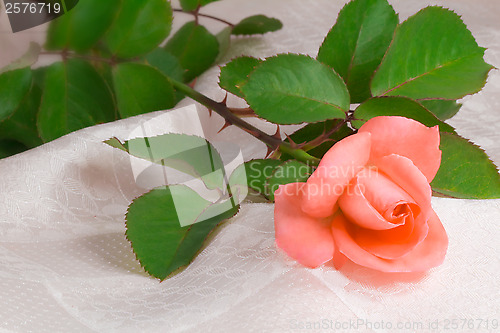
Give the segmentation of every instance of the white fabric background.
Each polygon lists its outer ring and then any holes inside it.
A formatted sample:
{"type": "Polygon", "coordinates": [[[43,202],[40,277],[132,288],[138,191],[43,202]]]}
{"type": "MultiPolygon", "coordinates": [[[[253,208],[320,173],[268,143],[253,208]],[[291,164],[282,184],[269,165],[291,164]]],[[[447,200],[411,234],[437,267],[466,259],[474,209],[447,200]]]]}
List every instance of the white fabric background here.
{"type": "MultiPolygon", "coordinates": [[[[186,270],[161,284],[143,272],[124,236],[124,213],[131,200],[147,190],[135,184],[127,155],[100,142],[112,136],[124,139],[140,124],[158,116],[150,130],[159,134],[169,129],[168,116],[159,112],[82,130],[35,149],[0,161],[0,332],[287,332],[335,331],[361,331],[376,332],[405,331],[432,332],[449,331],[493,331],[492,320],[500,320],[499,281],[500,200],[457,200],[434,198],[432,202],[449,235],[450,245],[444,264],[426,273],[410,274],[383,274],[349,264],[340,273],[329,267],[308,270],[289,259],[274,246],[273,205],[263,203],[244,204],[238,215],[216,233],[212,241],[186,270]],[[462,329],[463,319],[472,320],[473,326],[462,329]],[[453,320],[457,321],[459,329],[452,329],[453,320]]],[[[281,52],[296,52],[314,55],[344,2],[329,0],[304,1],[300,0],[227,0],[209,5],[204,11],[235,21],[252,14],[263,13],[280,18],[284,23],[283,30],[260,37],[235,39],[225,61],[242,54],[264,57],[281,52]]],[[[482,93],[464,98],[464,105],[458,116],[450,121],[460,133],[483,147],[496,164],[500,164],[500,72],[493,70],[482,93]]],[[[457,11],[472,31],[481,46],[487,47],[486,60],[500,68],[500,2],[491,0],[405,1],[391,1],[402,20],[428,4],[441,4],[457,11]]],[[[28,48],[23,39],[43,40],[43,27],[18,34],[14,41],[2,12],[0,16],[1,65],[8,62],[28,48]]],[[[230,137],[244,148],[246,158],[262,155],[263,146],[238,129],[230,128],[219,139],[230,137]]],[[[218,67],[214,67],[198,81],[197,88],[214,98],[221,99],[223,94],[217,86],[218,67]]],[[[206,122],[212,137],[223,121],[214,117],[206,122]]],[[[271,134],[274,126],[264,126],[271,134]]]]}

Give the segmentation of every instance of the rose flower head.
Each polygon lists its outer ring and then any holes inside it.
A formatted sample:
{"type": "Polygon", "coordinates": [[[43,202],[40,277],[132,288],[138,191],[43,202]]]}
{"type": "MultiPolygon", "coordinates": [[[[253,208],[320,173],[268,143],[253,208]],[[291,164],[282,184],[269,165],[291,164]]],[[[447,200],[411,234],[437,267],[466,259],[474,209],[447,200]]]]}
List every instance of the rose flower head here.
{"type": "Polygon", "coordinates": [[[365,123],[358,132],[336,143],[323,157],[318,167],[305,183],[292,183],[280,186],[275,193],[275,235],[277,245],[298,262],[309,267],[316,267],[333,259],[337,266],[346,258],[359,265],[385,272],[401,272],[424,271],[442,264],[448,245],[447,235],[438,217],[431,207],[431,191],[430,183],[438,171],[441,160],[439,127],[429,128],[416,121],[402,117],[376,117],[365,123]]]}

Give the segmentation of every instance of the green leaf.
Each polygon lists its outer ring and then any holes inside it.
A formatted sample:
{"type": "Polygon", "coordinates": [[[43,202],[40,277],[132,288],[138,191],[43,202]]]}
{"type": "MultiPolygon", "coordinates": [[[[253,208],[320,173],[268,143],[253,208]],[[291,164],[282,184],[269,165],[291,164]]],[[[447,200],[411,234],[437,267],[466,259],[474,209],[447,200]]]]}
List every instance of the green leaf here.
{"type": "Polygon", "coordinates": [[[443,121],[451,118],[459,111],[462,105],[453,100],[447,100],[436,99],[432,100],[419,100],[420,105],[421,104],[430,111],[437,117],[443,121]]]}
{"type": "Polygon", "coordinates": [[[46,142],[57,138],[73,131],[100,123],[107,122],[114,120],[114,106],[111,94],[105,82],[92,66],[87,62],[73,59],[63,63],[59,62],[52,65],[45,70],[45,78],[41,104],[37,121],[39,133],[42,139],[46,142]]]}
{"type": "Polygon", "coordinates": [[[8,157],[22,152],[28,149],[29,148],[25,146],[21,143],[17,141],[13,140],[0,140],[0,159],[8,157]]]}
{"type": "Polygon", "coordinates": [[[174,168],[192,176],[203,180],[208,189],[223,189],[224,184],[225,172],[223,161],[215,148],[205,139],[200,137],[183,134],[178,134],[171,133],[147,138],[137,138],[121,143],[114,138],[104,142],[116,148],[127,151],[131,155],[166,166],[174,168]]]}
{"type": "Polygon", "coordinates": [[[162,48],[157,48],[146,56],[146,60],[149,64],[157,69],[166,76],[174,79],[178,81],[182,81],[184,71],[176,57],[171,54],[162,48]]]}
{"type": "MultiPolygon", "coordinates": [[[[73,9],[81,0],[64,0],[64,2],[63,6],[66,12],[67,13],[73,9]]],[[[53,2],[57,2],[60,0],[47,0],[50,2],[55,3],[53,2]]]]}
{"type": "Polygon", "coordinates": [[[399,95],[419,99],[441,98],[446,99],[457,99],[480,90],[485,83],[489,71],[493,67],[483,61],[484,49],[478,46],[472,35],[458,15],[449,10],[439,7],[427,7],[405,21],[396,30],[394,39],[384,59],[372,80],[371,89],[373,96],[390,96],[399,95]]]}
{"type": "Polygon", "coordinates": [[[184,12],[190,12],[195,10],[200,7],[202,7],[208,4],[219,0],[179,0],[180,4],[184,12]]]}
{"type": "Polygon", "coordinates": [[[354,113],[355,120],[352,123],[354,127],[359,128],[367,121],[372,118],[379,116],[400,116],[416,120],[429,127],[439,125],[440,131],[446,132],[455,133],[454,128],[440,120],[433,114],[416,101],[405,97],[381,97],[377,98],[373,98],[368,100],[357,108],[354,113]]]}
{"type": "Polygon", "coordinates": [[[121,63],[113,68],[113,85],[115,90],[118,107],[119,112],[122,118],[134,116],[154,111],[170,109],[175,105],[173,88],[167,77],[155,68],[144,64],[132,63],[121,63]]]}
{"type": "Polygon", "coordinates": [[[111,64],[104,62],[96,62],[98,63],[93,63],[94,68],[98,73],[104,81],[108,89],[112,94],[113,101],[114,105],[114,116],[115,120],[120,118],[116,101],[116,97],[114,93],[115,90],[113,82],[113,78],[112,71],[115,65],[117,64],[111,64]]]}
{"type": "Polygon", "coordinates": [[[172,21],[172,9],[169,2],[164,0],[150,0],[146,1],[123,1],[119,10],[118,15],[105,38],[108,46],[112,53],[117,56],[123,58],[130,58],[143,55],[152,51],[167,37],[171,29],[172,21]]]}
{"type": "Polygon", "coordinates": [[[190,12],[196,10],[199,6],[199,0],[181,0],[179,1],[182,9],[186,12],[190,12]]]}
{"type": "Polygon", "coordinates": [[[32,70],[33,83],[41,89],[42,89],[44,85],[45,76],[46,70],[50,67],[40,67],[32,70]]]}
{"type": "MultiPolygon", "coordinates": [[[[162,48],[157,48],[146,56],[146,60],[149,64],[157,69],[162,73],[168,78],[172,78],[177,81],[182,82],[183,80],[184,70],[180,64],[177,58],[162,48]]],[[[175,105],[186,96],[174,88],[174,105],[175,105]]]]}
{"type": "Polygon", "coordinates": [[[301,162],[295,160],[291,160],[280,165],[276,168],[267,182],[267,192],[271,201],[274,201],[274,195],[275,191],[279,188],[279,185],[283,185],[296,182],[305,182],[309,178],[313,171],[311,167],[301,162]]]}
{"type": "Polygon", "coordinates": [[[165,49],[176,57],[182,66],[186,71],[184,74],[184,81],[189,82],[212,66],[216,59],[219,51],[219,45],[216,37],[209,32],[204,26],[198,25],[193,21],[185,24],[178,30],[166,44],[165,49]]]}
{"type": "Polygon", "coordinates": [[[114,148],[115,148],[119,149],[128,153],[128,149],[125,144],[121,142],[118,138],[114,137],[104,141],[104,143],[105,143],[114,148]]]}
{"type": "Polygon", "coordinates": [[[245,98],[240,88],[247,82],[250,74],[261,62],[259,59],[247,56],[243,56],[234,59],[221,68],[219,80],[219,86],[224,89],[231,93],[240,97],[245,98]]]}
{"type": "Polygon", "coordinates": [[[355,0],[350,2],[340,11],[337,21],[324,40],[319,50],[317,59],[333,68],[345,80],[351,96],[351,103],[359,103],[371,97],[370,88],[370,80],[381,61],[392,39],[394,31],[398,23],[398,16],[386,0],[355,0]]]}
{"type": "MultiPolygon", "coordinates": [[[[236,193],[238,187],[243,186],[250,188],[259,194],[268,198],[269,194],[266,190],[266,182],[276,168],[284,162],[279,160],[269,159],[256,159],[244,163],[236,168],[231,175],[229,182],[232,190],[236,193]]],[[[243,189],[238,192],[242,193],[243,189]]]]}
{"type": "Polygon", "coordinates": [[[215,35],[219,45],[219,50],[218,55],[215,61],[216,62],[218,63],[222,60],[229,49],[230,45],[232,28],[231,27],[227,27],[223,29],[220,32],[215,35]]]}
{"type": "Polygon", "coordinates": [[[282,54],[268,59],[256,68],[250,76],[248,81],[241,89],[247,101],[256,114],[265,119],[278,124],[296,124],[304,122],[314,122],[337,118],[345,118],[345,113],[349,108],[349,94],[343,80],[329,67],[316,60],[304,55],[290,54],[282,54]]]}
{"type": "Polygon", "coordinates": [[[269,32],[276,31],[282,28],[282,24],[279,19],[274,18],[270,18],[263,15],[255,15],[246,18],[241,21],[234,26],[232,32],[233,35],[246,35],[263,34],[269,32]]]}
{"type": "Polygon", "coordinates": [[[230,200],[222,203],[213,204],[200,197],[196,192],[185,186],[179,185],[157,188],[134,200],[129,207],[126,217],[127,239],[131,242],[133,250],[144,269],[151,275],[159,279],[163,280],[180,267],[188,265],[193,259],[201,248],[207,236],[220,222],[233,216],[237,213],[239,206],[233,205],[230,200]],[[186,226],[180,226],[182,221],[186,226]]]}
{"type": "Polygon", "coordinates": [[[0,123],[0,139],[14,139],[21,143],[28,148],[32,148],[41,145],[43,142],[39,136],[36,124],[36,119],[41,100],[41,90],[37,85],[33,84],[29,93],[28,93],[14,113],[7,119],[0,123]]]}
{"type": "Polygon", "coordinates": [[[201,7],[202,7],[214,2],[218,1],[220,0],[198,0],[201,7]]]}
{"type": "Polygon", "coordinates": [[[23,99],[29,91],[32,83],[32,73],[29,67],[5,72],[0,75],[0,122],[11,116],[19,106],[23,99]]]}
{"type": "Polygon", "coordinates": [[[47,35],[47,40],[45,45],[46,49],[51,50],[65,49],[67,48],[82,52],[88,51],[92,47],[102,38],[115,19],[117,10],[120,6],[120,0],[80,0],[77,6],[72,10],[54,20],[50,23],[47,35]]]}
{"type": "Polygon", "coordinates": [[[30,45],[26,53],[22,55],[22,56],[6,66],[0,69],[0,74],[5,72],[23,68],[32,66],[37,61],[41,51],[41,46],[34,42],[30,42],[30,45]]]}
{"type": "Polygon", "coordinates": [[[61,50],[68,46],[70,42],[70,34],[72,33],[71,24],[71,20],[74,13],[71,11],[51,21],[48,28],[46,40],[44,48],[48,50],[61,50]]]}
{"type": "Polygon", "coordinates": [[[441,139],[440,148],[442,151],[442,159],[440,169],[431,184],[433,191],[439,195],[457,198],[472,199],[485,199],[500,198],[500,175],[497,168],[482,149],[465,139],[458,136],[447,133],[441,133],[441,139]]]}

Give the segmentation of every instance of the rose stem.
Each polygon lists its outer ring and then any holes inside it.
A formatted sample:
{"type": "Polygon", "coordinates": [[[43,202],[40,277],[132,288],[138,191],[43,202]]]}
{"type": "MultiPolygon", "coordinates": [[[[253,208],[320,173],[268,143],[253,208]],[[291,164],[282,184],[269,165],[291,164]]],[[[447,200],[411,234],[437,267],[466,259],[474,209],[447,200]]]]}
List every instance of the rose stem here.
{"type": "Polygon", "coordinates": [[[208,18],[221,22],[231,27],[234,27],[235,25],[223,19],[210,15],[200,13],[196,10],[193,12],[186,12],[181,9],[173,9],[174,12],[178,12],[188,14],[194,15],[196,18],[196,16],[208,18]]]}
{"type": "Polygon", "coordinates": [[[222,117],[230,124],[234,125],[244,130],[258,139],[263,142],[273,150],[279,149],[281,151],[288,154],[298,160],[306,163],[310,165],[318,165],[319,159],[310,155],[302,149],[293,148],[290,144],[268,134],[255,127],[232,113],[230,109],[223,103],[217,102],[198,92],[187,85],[170,78],[169,79],[170,81],[175,88],[189,97],[217,113],[222,117]]]}

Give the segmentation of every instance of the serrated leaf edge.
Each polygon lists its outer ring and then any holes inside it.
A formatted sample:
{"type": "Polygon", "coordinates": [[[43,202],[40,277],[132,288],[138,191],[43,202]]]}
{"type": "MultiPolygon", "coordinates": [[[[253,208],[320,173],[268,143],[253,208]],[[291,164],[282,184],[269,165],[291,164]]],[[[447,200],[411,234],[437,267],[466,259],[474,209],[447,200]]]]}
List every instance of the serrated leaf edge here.
{"type": "MultiPolygon", "coordinates": [[[[448,124],[443,120],[439,119],[436,115],[423,105],[416,100],[406,96],[376,96],[368,99],[359,105],[354,112],[354,116],[356,116],[356,110],[362,105],[367,102],[371,100],[380,99],[392,99],[390,98],[404,99],[411,102],[414,102],[420,106],[428,112],[429,116],[434,117],[437,122],[441,122],[451,128],[453,134],[457,134],[456,129],[452,126],[448,124]]],[[[369,120],[354,118],[353,121],[362,121],[366,122],[369,120]]],[[[359,129],[358,127],[353,124],[352,125],[353,127],[359,129]]],[[[441,125],[437,124],[439,127],[441,133],[441,125]]],[[[418,120],[411,118],[412,119],[419,122],[418,120]]],[[[443,132],[445,133],[449,133],[451,132],[443,132]]],[[[404,117],[407,118],[409,117],[404,117]]]]}
{"type": "Polygon", "coordinates": [[[231,35],[236,36],[246,37],[251,36],[260,35],[264,35],[268,33],[277,31],[283,28],[283,23],[278,19],[274,17],[269,17],[265,15],[261,14],[255,14],[257,15],[252,15],[241,20],[239,21],[241,22],[236,23],[232,29],[231,34],[231,35]],[[273,20],[279,22],[280,26],[280,27],[274,30],[267,31],[263,33],[245,34],[234,34],[233,31],[236,26],[237,26],[244,20],[256,16],[262,16],[270,20],[273,20]]]}
{"type": "MultiPolygon", "coordinates": [[[[130,208],[136,200],[141,198],[155,190],[167,187],[165,186],[159,186],[133,199],[131,203],[128,205],[127,210],[125,214],[125,225],[126,229],[125,236],[130,245],[136,259],[144,270],[148,275],[160,280],[160,283],[172,277],[177,274],[181,271],[189,266],[204,249],[208,245],[207,241],[211,234],[224,223],[231,218],[235,216],[239,213],[241,207],[238,203],[235,213],[230,217],[228,217],[220,221],[206,236],[199,249],[186,265],[179,266],[179,267],[163,278],[153,275],[146,266],[135,251],[132,240],[130,240],[128,233],[128,217],[130,208]]],[[[183,240],[194,224],[188,228],[188,230],[181,240],[183,240]]],[[[183,185],[181,184],[175,184],[170,186],[179,185],[183,185]]]]}
{"type": "MultiPolygon", "coordinates": [[[[425,10],[429,8],[439,8],[455,14],[460,21],[464,26],[476,44],[484,54],[486,48],[479,47],[475,38],[472,33],[468,28],[462,18],[462,15],[460,15],[453,10],[442,6],[435,5],[433,6],[427,6],[421,9],[416,13],[410,16],[404,21],[399,23],[394,31],[393,37],[380,63],[376,69],[373,73],[370,79],[370,94],[374,97],[380,97],[384,95],[373,96],[372,87],[372,83],[373,79],[378,72],[381,66],[384,62],[393,44],[396,34],[400,28],[402,24],[413,18],[420,13],[425,10]]],[[[489,64],[487,64],[491,67],[488,72],[484,80],[483,87],[487,80],[488,73],[493,69],[496,69],[496,67],[489,64]]],[[[470,94],[466,94],[461,97],[463,97],[470,94]]],[[[481,87],[476,93],[482,89],[481,87]]],[[[388,92],[385,90],[384,94],[388,92]]],[[[438,68],[440,68],[444,65],[442,65],[438,68]]],[[[432,99],[437,99],[435,98],[429,98],[432,99]]],[[[469,55],[468,57],[473,55],[469,55]]],[[[467,57],[463,57],[462,59],[467,57]]],[[[432,70],[436,70],[436,68],[432,70]]]]}
{"type": "MultiPolygon", "coordinates": [[[[465,141],[473,146],[477,148],[484,154],[487,159],[498,173],[500,173],[499,166],[496,165],[491,159],[484,149],[470,140],[457,134],[453,134],[444,132],[440,132],[441,137],[442,136],[448,136],[461,139],[465,141]]],[[[440,192],[441,188],[435,188],[431,186],[433,192],[435,192],[440,195],[444,196],[448,198],[461,199],[465,199],[463,198],[454,196],[440,192]]],[[[486,199],[476,198],[474,199],[480,200],[484,200],[486,199]]],[[[500,199],[500,196],[497,198],[500,199]]],[[[490,199],[494,199],[496,198],[492,198],[490,199]]]]}
{"type": "MultiPolygon", "coordinates": [[[[312,59],[335,73],[343,83],[346,89],[348,95],[350,100],[349,91],[343,79],[334,69],[327,65],[308,55],[304,54],[295,53],[289,52],[284,53],[280,53],[265,59],[258,66],[254,67],[254,69],[247,77],[249,79],[254,72],[268,60],[271,59],[276,58],[282,55],[290,55],[312,59]]],[[[344,110],[339,106],[325,102],[321,101],[317,101],[313,99],[308,99],[310,100],[321,103],[326,105],[330,105],[341,111],[346,115],[348,110],[344,110]]],[[[275,124],[286,125],[295,125],[304,124],[304,122],[296,122],[283,124],[274,122],[263,117],[257,114],[259,118],[263,119],[275,124]]],[[[345,118],[329,118],[315,121],[308,121],[307,124],[323,122],[327,120],[342,119],[345,118]]],[[[248,82],[248,80],[239,88],[242,89],[248,82]]],[[[298,97],[293,95],[292,95],[292,97],[298,97]]]]}
{"type": "MultiPolygon", "coordinates": [[[[247,82],[251,74],[258,67],[263,63],[266,59],[259,58],[251,56],[243,55],[240,56],[234,57],[230,59],[227,63],[221,66],[217,66],[219,67],[219,71],[218,82],[219,87],[228,92],[231,93],[230,91],[221,85],[220,76],[221,78],[222,69],[226,68],[230,63],[237,59],[242,58],[250,58],[258,60],[259,62],[255,67],[254,65],[252,70],[248,75],[247,73],[245,83],[247,82]]],[[[244,96],[243,92],[241,90],[241,86],[236,85],[235,87],[239,90],[242,96],[244,96]]],[[[243,98],[245,97],[238,96],[238,97],[243,98]]]]}

